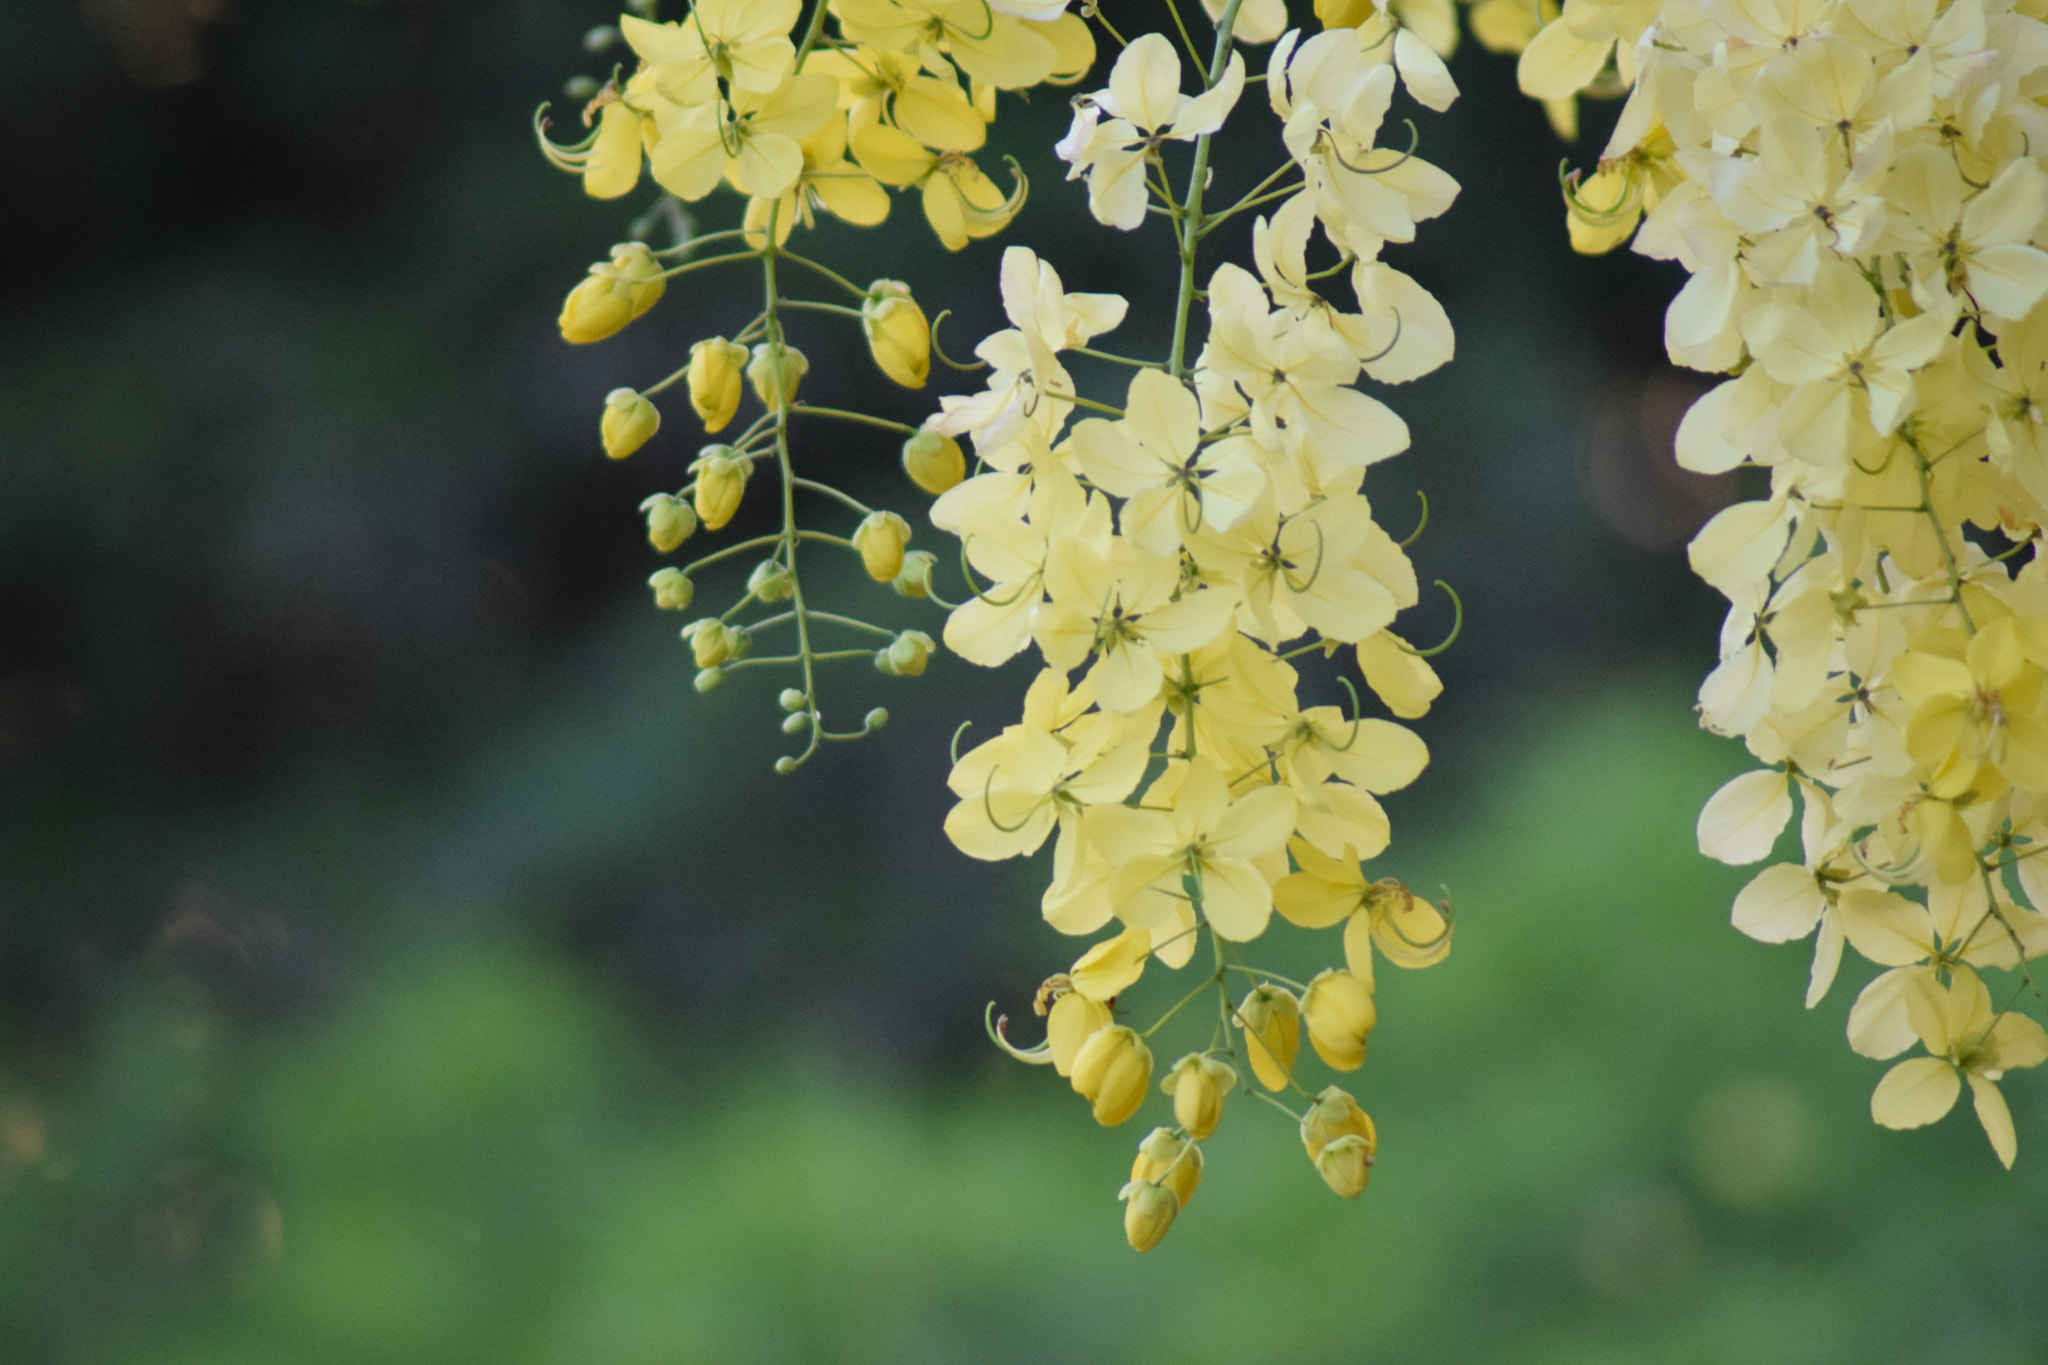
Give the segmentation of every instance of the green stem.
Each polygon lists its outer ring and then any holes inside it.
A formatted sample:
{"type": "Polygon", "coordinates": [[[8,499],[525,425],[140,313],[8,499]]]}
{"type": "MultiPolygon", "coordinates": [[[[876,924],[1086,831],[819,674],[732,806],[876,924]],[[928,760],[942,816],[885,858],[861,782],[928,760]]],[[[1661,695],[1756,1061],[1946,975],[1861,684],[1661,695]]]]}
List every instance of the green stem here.
{"type": "MultiPolygon", "coordinates": [[[[1181,269],[1168,371],[1175,380],[1186,376],[1185,354],[1189,316],[1195,296],[1195,257],[1202,230],[1202,199],[1208,172],[1209,153],[1213,134],[1202,134],[1196,138],[1193,166],[1178,221],[1181,269]]],[[[1217,22],[1216,42],[1204,89],[1213,88],[1221,79],[1231,49],[1233,28],[1242,0],[1228,0],[1217,22]]]]}

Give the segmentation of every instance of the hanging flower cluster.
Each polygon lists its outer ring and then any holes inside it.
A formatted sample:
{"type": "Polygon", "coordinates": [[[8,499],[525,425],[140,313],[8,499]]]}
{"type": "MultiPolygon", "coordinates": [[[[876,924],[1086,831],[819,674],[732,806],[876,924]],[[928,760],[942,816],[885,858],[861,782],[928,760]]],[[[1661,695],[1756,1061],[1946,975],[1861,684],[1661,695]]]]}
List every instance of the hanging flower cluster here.
{"type": "MultiPolygon", "coordinates": [[[[647,170],[663,193],[655,215],[679,226],[672,247],[624,242],[569,295],[559,322],[564,339],[580,345],[609,338],[655,305],[671,279],[705,268],[753,262],[762,270],[765,307],[734,335],[699,339],[675,372],[642,390],[621,387],[608,395],[599,430],[606,455],[626,459],[657,435],[662,418],[652,398],[680,383],[707,435],[723,433],[739,418],[750,392],[760,410],[733,438],[698,450],[686,486],[643,503],[650,543],[668,555],[701,528],[717,532],[737,515],[757,464],[768,463],[780,480],[781,529],[719,548],[685,567],[662,568],[649,581],[659,608],[688,611],[703,571],[745,555],[757,556],[733,605],[683,628],[707,692],[736,669],[775,665],[796,670],[801,685],[782,690],[783,730],[804,744],[775,765],[789,773],[827,741],[858,738],[887,721],[879,707],[852,731],[829,730],[816,694],[816,664],[837,658],[866,659],[896,677],[922,674],[935,643],[925,632],[896,630],[810,606],[797,564],[801,544],[824,544],[855,552],[870,576],[908,598],[927,597],[932,556],[906,549],[913,531],[899,513],[871,508],[831,484],[794,472],[792,418],[850,421],[919,434],[890,420],[798,402],[810,361],[785,339],[785,316],[794,309],[838,315],[859,326],[873,361],[895,383],[917,390],[928,381],[931,331],[907,284],[881,279],[864,288],[786,246],[792,232],[824,213],[860,227],[886,220],[893,190],[916,191],[928,224],[949,251],[1004,229],[1024,202],[1024,178],[1007,198],[976,164],[1000,91],[1079,80],[1095,60],[1093,34],[1060,4],[974,0],[819,0],[804,23],[802,0],[699,0],[683,19],[665,24],[627,13],[616,30],[638,61],[594,93],[582,115],[589,136],[565,148],[540,135],[544,152],[601,200],[629,194],[647,170]],[[744,200],[737,227],[693,236],[681,204],[705,200],[723,185],[744,200]],[[849,536],[799,524],[798,497],[856,524],[849,536]],[[848,296],[841,304],[786,293],[792,266],[848,296]],[[752,652],[771,631],[795,640],[774,655],[752,652]],[[819,637],[829,632],[880,643],[827,649],[819,637]]],[[[904,454],[913,479],[937,492],[964,476],[958,452],[919,438],[904,454]]]]}
{"type": "Polygon", "coordinates": [[[1803,859],[1767,866],[1735,900],[1735,926],[1768,943],[1816,937],[1808,1005],[1828,992],[1846,944],[1884,970],[1864,986],[1849,1015],[1850,1046],[1877,1060],[1922,1048],[1883,1075],[1871,1100],[1877,1122],[1902,1129],[1941,1119],[1967,1085],[1999,1160],[2012,1164],[2017,1139],[1998,1079],[2048,1058],[2048,1033],[2019,1007],[2043,1000],[2026,965],[2048,947],[2048,694],[2048,566],[2035,549],[2048,522],[2048,304],[2048,184],[2033,148],[2048,151],[2048,9],[1992,0],[1760,0],[1747,4],[1570,0],[1521,55],[1523,89],[1554,101],[1600,86],[1633,88],[1595,175],[1566,183],[1571,236],[1582,251],[1606,250],[1634,235],[1637,252],[1681,262],[1692,275],[1667,313],[1666,346],[1679,364],[1736,374],[1695,405],[1678,432],[1678,462],[1704,474],[1750,465],[1769,469],[1770,496],[1721,511],[1692,544],[1693,568],[1731,602],[1717,666],[1699,692],[1704,725],[1742,739],[1764,768],[1734,779],[1708,802],[1698,824],[1702,851],[1735,865],[1767,858],[1800,801],[1803,859]]]}
{"type": "Polygon", "coordinates": [[[1301,1035],[1334,1071],[1361,1067],[1376,1018],[1373,957],[1419,969],[1448,953],[1452,913],[1361,867],[1388,847],[1391,827],[1377,797],[1411,784],[1428,761],[1425,743],[1405,726],[1351,709],[1302,703],[1294,659],[1349,648],[1367,685],[1397,718],[1422,716],[1441,687],[1425,657],[1391,630],[1419,594],[1414,569],[1361,490],[1369,468],[1409,445],[1405,423],[1355,382],[1412,380],[1451,358],[1452,327],[1432,296],[1379,256],[1450,205],[1457,185],[1425,160],[1378,143],[1397,84],[1434,109],[1457,94],[1437,54],[1379,14],[1308,37],[1284,28],[1283,7],[1216,5],[1214,56],[1189,79],[1171,40],[1154,32],[1126,42],[1103,89],[1075,98],[1072,127],[1058,147],[1101,223],[1130,231],[1157,217],[1175,236],[1181,280],[1170,353],[1158,364],[1094,348],[1126,315],[1123,297],[1066,292],[1054,267],[1020,246],[1005,252],[1000,280],[1009,326],[976,348],[990,370],[983,392],[945,399],[924,430],[935,445],[970,440],[980,471],[937,499],[931,520],[960,539],[973,593],[946,621],[946,647],[975,664],[995,666],[1034,646],[1043,663],[1015,725],[956,758],[947,833],[966,854],[995,861],[1055,845],[1043,916],[1064,934],[1102,937],[1038,992],[1046,1041],[1012,1054],[1054,1067],[1110,1126],[1136,1115],[1154,1084],[1172,1097],[1173,1122],[1150,1130],[1122,1192],[1131,1246],[1153,1247],[1193,1194],[1227,1095],[1240,1087],[1289,1113],[1321,1178],[1347,1198],[1365,1189],[1377,1144],[1373,1121],[1340,1086],[1311,1091],[1297,1076],[1301,1035]],[[1240,109],[1247,78],[1237,42],[1275,45],[1262,78],[1286,159],[1229,208],[1205,207],[1212,139],[1240,109]],[[1245,961],[1275,913],[1306,930],[1341,929],[1341,962],[1300,983],[1245,961]],[[1255,273],[1224,263],[1206,277],[1206,339],[1188,364],[1200,244],[1224,222],[1271,207],[1251,224],[1255,273]],[[1189,991],[1146,1027],[1120,1021],[1124,999],[1151,962],[1181,970],[1200,959],[1189,991]],[[1214,1031],[1155,1078],[1152,1038],[1190,1004],[1208,999],[1214,1031]],[[1061,357],[1075,353],[1132,367],[1115,403],[1081,396],[1061,357]],[[1357,311],[1322,293],[1323,280],[1348,274],[1357,311]]]}

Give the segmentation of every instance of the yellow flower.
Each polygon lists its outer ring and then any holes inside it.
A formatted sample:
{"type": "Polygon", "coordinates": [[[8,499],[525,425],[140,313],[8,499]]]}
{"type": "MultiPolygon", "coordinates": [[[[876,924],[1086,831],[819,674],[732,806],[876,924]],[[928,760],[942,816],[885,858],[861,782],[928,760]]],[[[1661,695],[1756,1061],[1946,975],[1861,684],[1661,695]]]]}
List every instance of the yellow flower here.
{"type": "Polygon", "coordinates": [[[905,548],[912,534],[909,524],[897,513],[886,511],[871,512],[859,525],[852,536],[852,543],[860,555],[866,572],[875,581],[885,583],[892,581],[902,568],[905,548]]]}
{"type": "Polygon", "coordinates": [[[1364,1063],[1366,1052],[1366,1040],[1378,1017],[1370,985],[1348,971],[1326,969],[1311,979],[1299,1005],[1315,1051],[1331,1068],[1342,1071],[1355,1070],[1364,1063]]]}
{"type": "Polygon", "coordinates": [[[660,415],[654,404],[632,388],[618,388],[607,395],[606,406],[601,421],[601,441],[607,457],[617,460],[630,456],[655,434],[660,424],[660,415]]]}
{"type": "Polygon", "coordinates": [[[1136,1251],[1148,1251],[1161,1241],[1179,1212],[1179,1202],[1172,1192],[1157,1184],[1134,1180],[1126,1184],[1119,1193],[1119,1199],[1126,1203],[1125,1228],[1128,1243],[1136,1251]]]}
{"type": "Polygon", "coordinates": [[[600,115],[599,127],[583,166],[584,191],[594,198],[609,199],[628,194],[637,184],[640,176],[643,135],[643,118],[639,111],[620,101],[614,100],[605,105],[600,115]]]}
{"type": "Polygon", "coordinates": [[[1165,1127],[1156,1127],[1141,1142],[1131,1170],[1131,1180],[1161,1185],[1173,1192],[1182,1210],[1190,1203],[1203,1174],[1203,1157],[1200,1147],[1192,1140],[1165,1127]]]}
{"type": "Polygon", "coordinates": [[[961,483],[966,471],[964,455],[957,441],[927,426],[921,428],[905,441],[902,450],[902,462],[906,474],[920,489],[935,496],[942,494],[961,483]]]}
{"type": "Polygon", "coordinates": [[[736,413],[741,399],[743,374],[748,355],[745,347],[716,336],[697,342],[691,347],[686,376],[691,403],[709,433],[715,433],[728,425],[736,413]]]}
{"type": "Polygon", "coordinates": [[[1003,230],[1023,207],[1027,189],[1021,173],[1016,173],[1017,191],[1008,199],[966,154],[952,151],[931,152],[903,131],[878,123],[854,127],[851,142],[853,153],[863,170],[887,186],[920,188],[925,217],[947,251],[962,250],[969,240],[987,237],[1003,230]]]}
{"type": "Polygon", "coordinates": [[[711,670],[744,654],[744,645],[741,637],[723,622],[715,618],[703,618],[684,627],[681,635],[691,643],[696,663],[700,669],[711,670]]]}
{"type": "Polygon", "coordinates": [[[1115,1126],[1129,1119],[1143,1103],[1150,1079],[1152,1056],[1139,1035],[1128,1026],[1110,1025],[1099,1029],[1087,1039],[1074,1059],[1070,1082],[1075,1091],[1090,1102],[1095,1119],[1104,1126],[1115,1126]]]}
{"type": "Polygon", "coordinates": [[[1908,1000],[1913,1026],[1930,1055],[1901,1062],[1882,1078],[1871,1099],[1873,1118],[1884,1126],[1901,1129],[1922,1126],[1942,1118],[1954,1105],[1965,1079],[1969,1082],[1977,1115],[2002,1163],[2010,1168],[2016,1155],[2016,1137],[2009,1111],[1996,1083],[2005,1071],[2035,1066],[2048,1059],[2048,1032],[2026,1015],[1993,1010],[1988,990],[1972,970],[1955,966],[1948,989],[1927,981],[1908,1000]]]}
{"type": "Polygon", "coordinates": [[[664,610],[686,610],[693,599],[693,584],[689,577],[680,570],[671,566],[659,570],[648,579],[649,586],[653,590],[657,607],[664,610]]]}
{"type": "Polygon", "coordinates": [[[1248,993],[1236,1011],[1237,1021],[1244,1032],[1247,1058],[1257,1079],[1270,1090],[1284,1090],[1289,1082],[1299,1046],[1299,1003],[1289,990],[1263,982],[1248,993]]]}
{"type": "Polygon", "coordinates": [[[912,297],[909,287],[898,280],[879,280],[872,284],[862,304],[862,327],[873,359],[888,377],[901,386],[912,389],[924,388],[929,370],[930,330],[924,315],[912,297]]]}
{"type": "Polygon", "coordinates": [[[772,411],[780,411],[793,402],[801,380],[808,371],[808,360],[796,348],[776,343],[763,343],[754,346],[752,358],[746,369],[746,376],[757,398],[772,411]]]}
{"type": "Polygon", "coordinates": [[[1238,1083],[1237,1073],[1225,1062],[1208,1054],[1191,1053],[1177,1061],[1162,1082],[1162,1090],[1173,1098],[1176,1121],[1196,1140],[1207,1139],[1220,1124],[1225,1099],[1238,1083]]]}
{"type": "Polygon", "coordinates": [[[707,529],[715,531],[727,524],[737,512],[752,466],[750,460],[731,457],[727,446],[712,446],[690,468],[696,474],[695,511],[707,529]]]}
{"type": "Polygon", "coordinates": [[[646,245],[634,241],[613,247],[610,261],[591,266],[589,276],[569,294],[558,322],[563,338],[573,344],[589,344],[610,337],[647,311],[662,295],[666,286],[660,267],[646,245]]]}

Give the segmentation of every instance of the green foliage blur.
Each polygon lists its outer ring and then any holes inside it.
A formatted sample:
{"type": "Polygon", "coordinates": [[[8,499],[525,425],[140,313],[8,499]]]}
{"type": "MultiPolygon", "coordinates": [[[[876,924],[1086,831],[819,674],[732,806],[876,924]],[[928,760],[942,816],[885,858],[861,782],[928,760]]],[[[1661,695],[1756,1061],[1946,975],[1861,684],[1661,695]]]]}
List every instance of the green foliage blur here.
{"type": "MultiPolygon", "coordinates": [[[[1390,395],[1416,439],[1368,488],[1398,529],[1418,487],[1432,502],[1417,567],[1456,584],[1467,606],[1421,785],[1390,802],[1397,839],[1384,871],[1456,896],[1456,949],[1426,974],[1383,971],[1374,1055],[1355,1086],[1383,1135],[1374,1185],[1355,1206],[1325,1191],[1280,1115],[1240,1097],[1212,1145],[1203,1189],[1159,1250],[1128,1252],[1114,1195],[1149,1116],[1104,1132],[1055,1076],[1000,1057],[980,1033],[991,998],[1029,1042],[1031,992],[1076,949],[1036,920],[1044,864],[975,865],[940,836],[948,739],[963,718],[986,734],[1012,717],[1025,670],[986,675],[943,657],[916,683],[854,670],[826,681],[845,716],[888,705],[891,727],[779,781],[774,683],[692,692],[688,654],[647,599],[639,499],[681,483],[693,442],[685,416],[620,465],[596,446],[603,393],[665,373],[680,346],[747,307],[750,279],[680,288],[616,342],[572,350],[554,334],[561,296],[647,206],[588,202],[531,145],[532,107],[614,58],[580,48],[599,0],[84,1],[11,15],[0,80],[12,154],[0,260],[0,1361],[218,1365],[730,1361],[2040,1361],[2048,1349],[2044,1088],[2015,1077],[2020,1166],[2002,1173],[1966,1112],[1911,1135],[1873,1129],[1866,1096],[1883,1068],[1849,1054],[1841,1029],[1858,977],[1804,1012],[1805,951],[1750,944],[1726,924],[1741,874],[1698,858],[1693,816],[1743,756],[1693,727],[1689,693],[1710,662],[1720,607],[1684,568],[1685,539],[1735,488],[1670,470],[1670,431],[1703,381],[1661,361],[1664,266],[1568,256],[1553,169],[1599,141],[1561,150],[1501,59],[1461,52],[1451,115],[1416,114],[1425,152],[1466,186],[1458,206],[1395,259],[1442,298],[1461,334],[1455,365],[1390,395]]],[[[1048,152],[1066,110],[1044,98],[996,125],[1032,177],[1032,202],[1007,236],[946,258],[909,204],[878,234],[824,233],[820,254],[856,275],[909,278],[958,352],[997,324],[995,266],[1006,241],[1030,242],[1075,288],[1143,293],[1165,268],[1153,244],[1097,229],[1048,152]]],[[[820,398],[918,420],[934,397],[885,390],[849,337],[804,336],[820,398]]],[[[888,446],[834,438],[844,484],[938,540],[888,446]]],[[[1179,994],[1159,970],[1138,988],[1144,1009],[1179,994]]],[[[1417,613],[1417,639],[1449,626],[1439,600],[1417,613]]],[[[1122,344],[1158,348],[1139,309],[1122,344]]]]}

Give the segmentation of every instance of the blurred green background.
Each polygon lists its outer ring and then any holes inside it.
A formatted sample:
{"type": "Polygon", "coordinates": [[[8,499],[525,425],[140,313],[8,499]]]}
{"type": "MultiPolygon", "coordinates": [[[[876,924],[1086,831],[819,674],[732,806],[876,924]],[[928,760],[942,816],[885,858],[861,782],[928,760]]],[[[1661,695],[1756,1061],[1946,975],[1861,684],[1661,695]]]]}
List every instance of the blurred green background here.
{"type": "MultiPolygon", "coordinates": [[[[1669,470],[1670,431],[1702,380],[1668,370],[1657,342],[1669,268],[1567,253],[1553,168],[1599,143],[1561,150],[1498,57],[1462,51],[1453,113],[1419,116],[1424,150],[1466,186],[1457,208],[1391,257],[1438,293],[1461,330],[1457,364],[1390,395],[1416,440],[1368,486],[1397,531],[1419,486],[1436,509],[1417,566],[1463,592],[1469,618],[1424,733],[1437,761],[1398,799],[1387,871],[1457,895],[1457,950],[1427,974],[1383,973],[1373,1059],[1352,1085],[1381,1123],[1375,1185],[1356,1206],[1327,1194],[1280,1116],[1241,1098],[1212,1145],[1202,1192],[1157,1252],[1125,1249],[1114,1195],[1146,1121],[1103,1132],[1054,1076],[1000,1058],[980,1035],[985,1000],[1023,1019],[1033,986],[1074,951],[1034,915],[1045,865],[975,865],[939,837],[948,735],[1010,718],[1026,668],[986,676],[946,658],[915,683],[850,669],[825,694],[845,720],[886,703],[892,727],[779,781],[774,683],[743,675],[709,698],[647,591],[637,501],[685,480],[687,421],[617,466],[595,444],[602,394],[664,374],[689,339],[745,321],[754,284],[697,277],[615,342],[571,350],[552,326],[562,295],[646,205],[591,203],[533,151],[527,117],[574,72],[607,69],[577,45],[607,9],[581,0],[85,0],[13,8],[0,62],[13,182],[0,211],[0,1361],[12,1362],[1325,1361],[2048,1361],[2048,1187],[2035,1174],[2048,1106],[2036,1076],[2008,1085],[2023,1141],[2019,1169],[2002,1173],[1966,1113],[1911,1135],[1873,1129],[1866,1096],[1880,1072],[1841,1040],[1855,978],[1809,1015],[1803,949],[1756,946],[1726,926],[1740,874],[1697,857],[1693,815],[1743,756],[1693,727],[1690,691],[1710,661],[1718,608],[1684,570],[1683,542],[1736,489],[1669,470]]],[[[1049,91],[996,126],[1032,178],[1032,203],[1007,236],[945,258],[909,203],[877,234],[822,233],[816,252],[857,277],[908,277],[959,351],[999,323],[993,277],[1005,241],[1029,242],[1078,289],[1156,290],[1168,277],[1153,240],[1096,229],[1049,153],[1065,104],[1049,91]]],[[[818,397],[920,418],[933,399],[882,388],[850,336],[803,333],[818,397]]],[[[833,436],[798,456],[925,525],[888,446],[833,436]]],[[[937,623],[847,580],[833,589],[905,625],[937,623]]],[[[1319,945],[1275,935],[1276,966],[1311,963],[1319,945]]],[[[1159,350],[1156,308],[1116,340],[1159,350]]],[[[1433,639],[1449,614],[1432,601],[1411,633],[1433,639]]]]}

